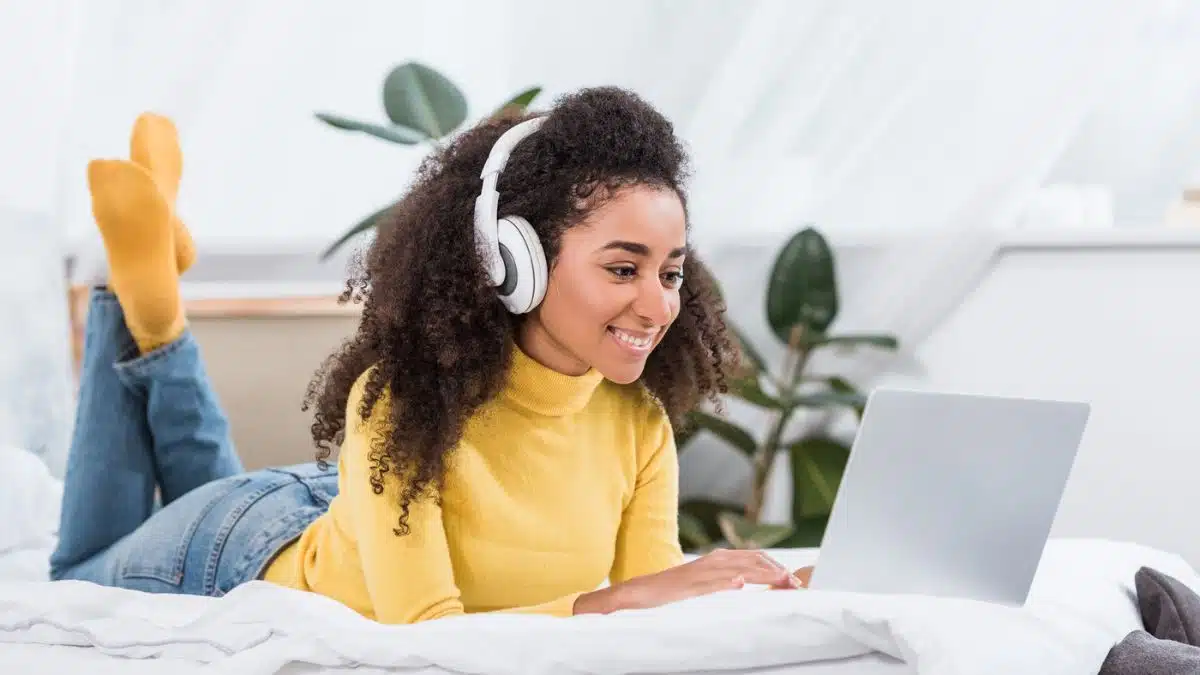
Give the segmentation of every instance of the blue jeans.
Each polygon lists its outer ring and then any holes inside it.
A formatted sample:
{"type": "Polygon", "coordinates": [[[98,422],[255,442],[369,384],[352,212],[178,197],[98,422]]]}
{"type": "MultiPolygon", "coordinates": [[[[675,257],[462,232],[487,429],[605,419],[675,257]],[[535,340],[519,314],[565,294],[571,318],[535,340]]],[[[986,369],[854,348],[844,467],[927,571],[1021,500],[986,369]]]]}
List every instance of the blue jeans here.
{"type": "Polygon", "coordinates": [[[259,578],[272,557],[326,510],[337,489],[336,468],[321,469],[314,463],[245,473],[230,438],[228,422],[209,383],[197,344],[188,332],[171,344],[139,356],[115,296],[100,289],[91,292],[75,427],[66,468],[58,547],[51,556],[51,578],[80,580],[141,591],[218,596],[243,583],[259,578]]]}

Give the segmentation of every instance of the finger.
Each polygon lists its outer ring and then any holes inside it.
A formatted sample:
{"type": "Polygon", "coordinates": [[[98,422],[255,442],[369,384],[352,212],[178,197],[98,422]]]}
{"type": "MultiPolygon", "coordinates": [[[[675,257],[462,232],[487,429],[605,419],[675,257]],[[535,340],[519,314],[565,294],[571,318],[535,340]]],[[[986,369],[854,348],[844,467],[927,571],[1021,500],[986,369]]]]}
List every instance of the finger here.
{"type": "Polygon", "coordinates": [[[763,583],[775,588],[787,588],[793,586],[790,573],[786,568],[777,564],[768,556],[760,552],[754,552],[755,554],[746,562],[762,575],[764,580],[755,583],[763,583]]]}
{"type": "Polygon", "coordinates": [[[793,578],[785,567],[763,551],[757,550],[741,550],[721,549],[712,552],[696,561],[699,567],[711,570],[712,574],[722,575],[743,574],[746,583],[771,586],[778,588],[800,588],[799,580],[793,578]]]}
{"type": "Polygon", "coordinates": [[[799,580],[793,579],[787,568],[779,563],[766,553],[759,550],[741,550],[728,557],[729,561],[729,567],[744,574],[748,583],[766,585],[776,588],[796,588],[800,587],[799,580]]]}
{"type": "Polygon", "coordinates": [[[710,553],[697,561],[716,568],[723,568],[738,569],[761,563],[771,564],[769,556],[759,550],[737,549],[720,549],[710,553]]]}
{"type": "Polygon", "coordinates": [[[758,556],[766,563],[780,570],[788,571],[785,566],[763,551],[757,551],[758,556]]]}
{"type": "Polygon", "coordinates": [[[765,565],[769,570],[773,570],[777,575],[777,580],[771,583],[772,588],[797,588],[801,587],[801,583],[799,579],[795,578],[787,568],[776,560],[764,552],[758,551],[759,565],[765,565]]]}
{"type": "Polygon", "coordinates": [[[746,583],[752,584],[773,586],[782,585],[789,585],[790,574],[785,571],[781,571],[767,564],[755,561],[749,562],[743,566],[736,569],[735,573],[742,575],[746,583]]]}

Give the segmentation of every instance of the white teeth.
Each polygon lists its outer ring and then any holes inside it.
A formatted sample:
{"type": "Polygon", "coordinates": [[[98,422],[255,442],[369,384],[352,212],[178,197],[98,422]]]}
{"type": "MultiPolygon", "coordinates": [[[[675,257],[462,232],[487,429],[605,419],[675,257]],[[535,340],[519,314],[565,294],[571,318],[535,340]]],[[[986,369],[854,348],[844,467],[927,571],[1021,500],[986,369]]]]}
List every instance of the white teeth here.
{"type": "Polygon", "coordinates": [[[652,344],[653,336],[643,337],[636,337],[614,328],[612,331],[615,337],[622,342],[630,345],[636,348],[643,349],[648,347],[652,344]]]}

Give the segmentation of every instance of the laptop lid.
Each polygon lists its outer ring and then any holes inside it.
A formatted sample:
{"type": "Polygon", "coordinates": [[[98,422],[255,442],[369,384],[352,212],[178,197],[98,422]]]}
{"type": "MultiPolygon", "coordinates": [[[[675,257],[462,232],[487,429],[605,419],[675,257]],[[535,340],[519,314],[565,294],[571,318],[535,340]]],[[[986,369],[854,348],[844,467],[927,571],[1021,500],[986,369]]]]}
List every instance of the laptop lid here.
{"type": "Polygon", "coordinates": [[[1050,532],[1091,408],[1085,403],[880,388],[870,395],[829,519],[810,584],[812,590],[933,595],[1023,606],[1050,532]]]}

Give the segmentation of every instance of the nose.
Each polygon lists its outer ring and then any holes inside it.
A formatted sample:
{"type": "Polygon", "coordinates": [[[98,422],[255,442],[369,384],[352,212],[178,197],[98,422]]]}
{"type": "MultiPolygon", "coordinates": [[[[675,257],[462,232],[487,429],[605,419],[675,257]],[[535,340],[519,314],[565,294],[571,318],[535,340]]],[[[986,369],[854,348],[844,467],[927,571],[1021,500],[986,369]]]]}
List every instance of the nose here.
{"type": "Polygon", "coordinates": [[[638,292],[632,307],[633,311],[639,318],[644,326],[648,328],[665,326],[672,320],[676,304],[674,291],[663,287],[660,281],[655,278],[639,285],[638,292]]]}

